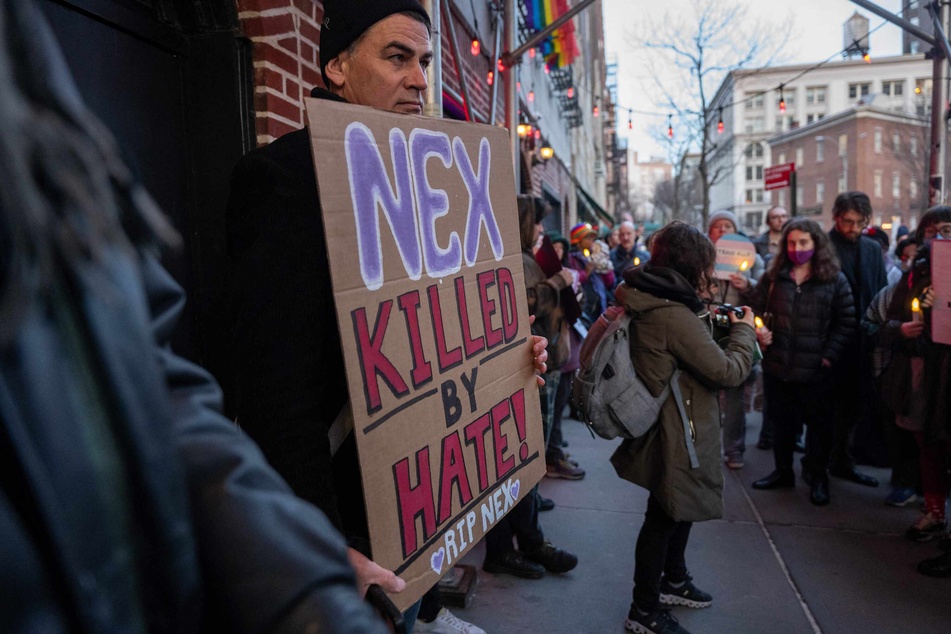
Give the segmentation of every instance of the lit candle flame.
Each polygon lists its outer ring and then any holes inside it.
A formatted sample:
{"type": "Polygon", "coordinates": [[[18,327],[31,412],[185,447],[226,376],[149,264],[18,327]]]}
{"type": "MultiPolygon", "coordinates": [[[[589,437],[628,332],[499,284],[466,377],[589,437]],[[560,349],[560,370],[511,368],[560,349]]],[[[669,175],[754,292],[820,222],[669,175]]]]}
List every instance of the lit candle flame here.
{"type": "Polygon", "coordinates": [[[762,328],[764,327],[764,323],[762,319],[758,316],[754,316],[754,323],[755,321],[756,328],[762,328]]]}
{"type": "Polygon", "coordinates": [[[633,261],[634,266],[639,266],[641,262],[639,257],[635,257],[633,261]]]}
{"type": "Polygon", "coordinates": [[[740,271],[746,271],[749,265],[748,261],[743,261],[740,266],[740,271]]]}
{"type": "Polygon", "coordinates": [[[922,321],[922,316],[919,299],[914,297],[911,304],[912,316],[912,321],[917,322],[922,321]]]}
{"type": "Polygon", "coordinates": [[[588,249],[584,249],[584,253],[585,257],[590,257],[590,252],[588,249]]]}

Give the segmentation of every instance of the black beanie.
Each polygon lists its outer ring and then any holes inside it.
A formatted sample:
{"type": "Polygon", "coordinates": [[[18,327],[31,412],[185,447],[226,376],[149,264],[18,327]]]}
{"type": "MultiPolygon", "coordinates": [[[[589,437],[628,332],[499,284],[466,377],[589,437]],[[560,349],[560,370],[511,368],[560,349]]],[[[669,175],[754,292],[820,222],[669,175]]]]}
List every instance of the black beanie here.
{"type": "Polygon", "coordinates": [[[424,20],[428,30],[432,30],[430,18],[423,6],[416,0],[324,0],[324,18],[321,28],[319,45],[320,53],[320,68],[326,85],[327,79],[324,69],[329,62],[345,50],[373,25],[393,14],[409,11],[419,14],[424,20]]]}

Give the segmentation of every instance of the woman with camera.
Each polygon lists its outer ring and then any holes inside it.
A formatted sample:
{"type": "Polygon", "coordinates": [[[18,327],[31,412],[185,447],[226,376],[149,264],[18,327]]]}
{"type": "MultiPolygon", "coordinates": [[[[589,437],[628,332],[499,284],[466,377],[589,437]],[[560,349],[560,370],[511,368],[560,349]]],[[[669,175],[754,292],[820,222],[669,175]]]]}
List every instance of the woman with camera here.
{"type": "Polygon", "coordinates": [[[764,387],[774,424],[774,450],[775,470],[768,476],[753,483],[753,489],[794,488],[793,453],[797,435],[804,423],[808,426],[806,452],[803,461],[803,478],[810,486],[810,501],[816,506],[825,506],[830,500],[827,469],[832,441],[830,374],[855,329],[855,308],[849,284],[843,273],[828,235],[814,221],[798,218],[787,223],[782,234],[782,249],[773,259],[760,284],[747,295],[753,308],[764,315],[765,327],[759,330],[760,343],[767,347],[763,359],[764,387]]]}
{"type": "Polygon", "coordinates": [[[654,234],[650,262],[624,271],[624,282],[616,291],[617,300],[631,315],[631,356],[635,371],[652,394],[659,397],[679,367],[680,405],[674,395],[665,401],[657,422],[644,436],[623,441],[610,459],[618,475],[650,491],[645,518],[636,543],[633,600],[625,626],[629,631],[647,634],[684,634],[684,630],[662,605],[681,605],[698,608],[709,606],[713,598],[692,584],[685,562],[685,549],[693,522],[721,518],[723,478],[720,462],[720,417],[717,389],[740,385],[751,371],[755,342],[752,311],[746,308],[740,317],[729,313],[730,333],[722,347],[713,339],[710,315],[700,297],[709,293],[716,256],[715,248],[702,232],[681,222],[673,222],[654,234]],[[686,416],[681,418],[680,404],[686,416]]]}

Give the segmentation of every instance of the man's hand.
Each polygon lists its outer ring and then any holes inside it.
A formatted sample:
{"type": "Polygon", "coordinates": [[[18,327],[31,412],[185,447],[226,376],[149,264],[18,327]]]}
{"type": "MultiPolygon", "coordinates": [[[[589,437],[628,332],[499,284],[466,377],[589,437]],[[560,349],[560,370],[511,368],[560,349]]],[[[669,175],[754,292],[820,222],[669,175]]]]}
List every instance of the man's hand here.
{"type": "Polygon", "coordinates": [[[923,321],[910,321],[908,322],[903,322],[900,327],[900,333],[903,338],[908,339],[914,339],[921,335],[924,331],[925,325],[923,321]]]}
{"type": "Polygon", "coordinates": [[[406,582],[391,571],[383,568],[353,548],[348,548],[348,558],[356,573],[358,589],[361,597],[365,596],[370,585],[378,584],[388,593],[398,593],[404,590],[406,586],[406,582]]]}
{"type": "MultiPolygon", "coordinates": [[[[532,348],[532,352],[534,359],[534,365],[536,373],[537,384],[540,387],[545,385],[545,380],[540,376],[547,372],[547,364],[548,354],[546,349],[549,341],[544,337],[536,335],[532,335],[533,344],[532,348]]],[[[534,324],[535,316],[531,315],[529,319],[530,325],[534,324]]]]}
{"type": "Polygon", "coordinates": [[[929,286],[924,292],[921,296],[920,302],[920,306],[922,309],[927,308],[932,308],[934,304],[936,298],[936,294],[933,286],[929,286]]]}
{"type": "Polygon", "coordinates": [[[770,346],[772,342],[773,336],[772,331],[765,327],[755,329],[758,343],[762,348],[766,348],[770,346]]]}

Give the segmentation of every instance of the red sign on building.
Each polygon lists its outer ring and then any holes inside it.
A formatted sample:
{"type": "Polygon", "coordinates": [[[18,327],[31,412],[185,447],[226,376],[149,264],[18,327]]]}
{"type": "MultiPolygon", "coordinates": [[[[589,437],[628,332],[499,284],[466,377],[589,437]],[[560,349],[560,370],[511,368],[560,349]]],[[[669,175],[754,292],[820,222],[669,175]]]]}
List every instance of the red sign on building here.
{"type": "Polygon", "coordinates": [[[795,163],[788,163],[777,165],[766,168],[764,172],[765,188],[766,191],[788,187],[790,184],[790,176],[795,170],[795,163]]]}

